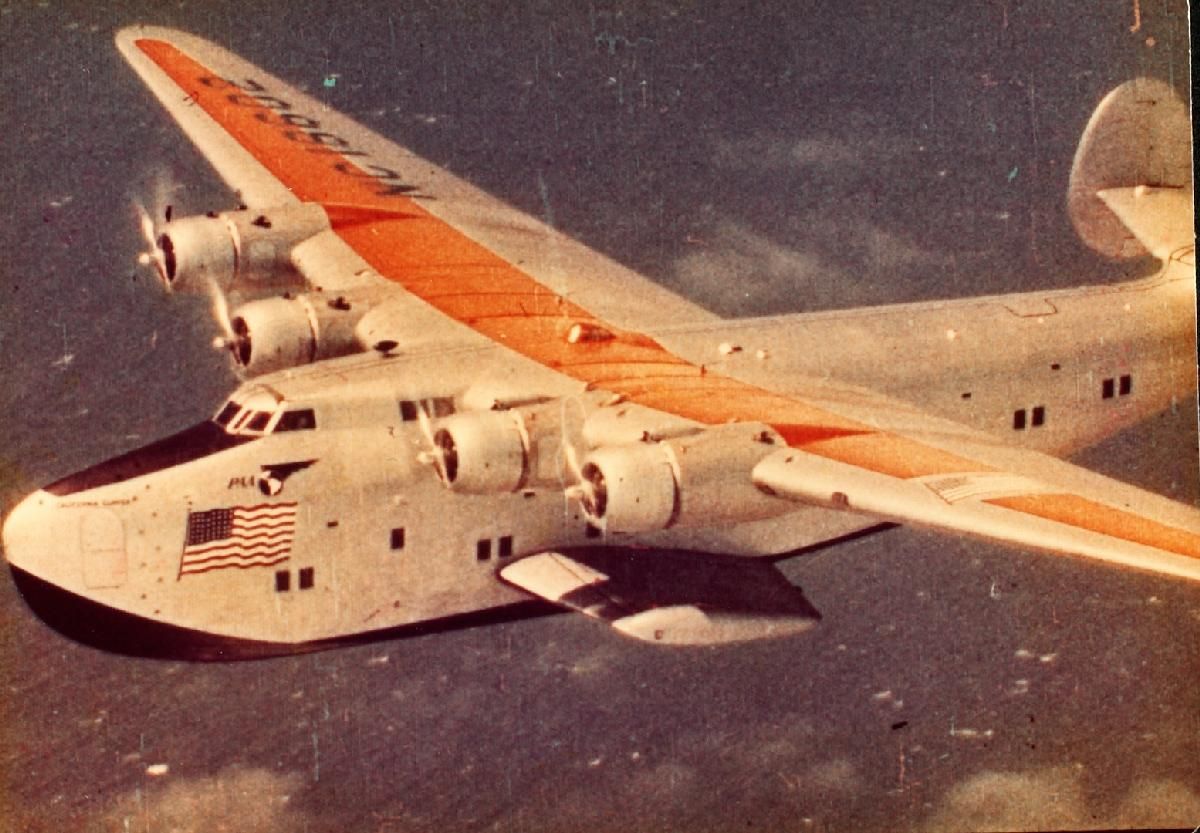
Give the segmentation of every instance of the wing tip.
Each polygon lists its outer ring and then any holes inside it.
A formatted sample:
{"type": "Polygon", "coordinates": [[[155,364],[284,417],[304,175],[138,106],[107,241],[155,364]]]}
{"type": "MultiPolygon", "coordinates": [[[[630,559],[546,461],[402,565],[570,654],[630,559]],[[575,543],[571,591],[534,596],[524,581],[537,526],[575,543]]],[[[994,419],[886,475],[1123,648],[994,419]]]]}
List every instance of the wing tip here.
{"type": "Polygon", "coordinates": [[[149,39],[163,40],[178,45],[185,41],[199,39],[195,35],[179,30],[151,24],[137,23],[118,28],[114,35],[114,41],[120,51],[128,56],[136,47],[138,40],[149,39]]]}

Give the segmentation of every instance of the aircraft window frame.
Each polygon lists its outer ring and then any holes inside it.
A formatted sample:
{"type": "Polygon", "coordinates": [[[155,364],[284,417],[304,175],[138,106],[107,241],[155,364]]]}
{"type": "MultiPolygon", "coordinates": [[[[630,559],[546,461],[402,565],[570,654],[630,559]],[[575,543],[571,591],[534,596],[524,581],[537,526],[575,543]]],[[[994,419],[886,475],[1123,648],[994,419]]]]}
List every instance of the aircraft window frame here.
{"type": "Polygon", "coordinates": [[[233,400],[228,400],[216,414],[212,418],[215,423],[225,429],[242,410],[243,406],[233,400]]]}
{"type": "Polygon", "coordinates": [[[256,410],[252,412],[252,416],[245,422],[241,429],[248,433],[263,434],[268,433],[268,428],[274,415],[269,411],[256,410]]]}
{"type": "Polygon", "coordinates": [[[314,408],[293,408],[280,412],[272,432],[285,432],[309,430],[316,430],[317,426],[314,408]],[[299,420],[298,424],[294,425],[289,424],[292,419],[299,420]]]}
{"type": "Polygon", "coordinates": [[[244,407],[239,415],[226,426],[226,430],[231,433],[240,433],[243,426],[254,412],[254,408],[244,407]]]}

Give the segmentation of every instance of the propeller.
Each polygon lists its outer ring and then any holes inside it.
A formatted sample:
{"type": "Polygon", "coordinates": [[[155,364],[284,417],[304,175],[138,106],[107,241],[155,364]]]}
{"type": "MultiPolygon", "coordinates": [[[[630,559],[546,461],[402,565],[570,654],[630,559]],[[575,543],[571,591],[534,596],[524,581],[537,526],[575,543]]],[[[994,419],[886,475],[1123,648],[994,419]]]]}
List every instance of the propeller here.
{"type": "Polygon", "coordinates": [[[139,202],[135,200],[134,205],[138,215],[140,230],[147,248],[138,254],[137,260],[140,265],[154,265],[163,284],[168,287],[165,255],[157,240],[157,227],[148,210],[139,202]]]}
{"type": "Polygon", "coordinates": [[[228,348],[238,354],[244,353],[245,356],[240,363],[244,365],[248,358],[250,347],[250,337],[244,321],[239,317],[236,322],[230,320],[228,299],[214,279],[210,277],[206,281],[210,304],[210,311],[220,330],[220,334],[213,338],[213,346],[217,349],[228,348]]]}
{"type": "Polygon", "coordinates": [[[445,430],[434,431],[425,400],[417,404],[417,421],[426,446],[416,457],[421,464],[432,466],[443,483],[448,485],[454,481],[457,475],[458,460],[457,451],[452,436],[445,430]]]}
{"type": "Polygon", "coordinates": [[[152,171],[149,205],[144,200],[134,199],[134,206],[138,216],[139,228],[147,248],[138,255],[137,260],[141,265],[154,265],[163,283],[169,288],[168,267],[167,261],[169,254],[164,251],[161,243],[160,224],[164,225],[172,221],[173,209],[170,200],[180,186],[172,180],[166,171],[160,168],[152,171]]]}
{"type": "MultiPolygon", "coordinates": [[[[568,400],[564,398],[560,418],[561,436],[560,445],[562,454],[564,473],[563,491],[565,499],[569,501],[574,500],[579,502],[590,520],[602,517],[606,502],[607,493],[603,473],[595,465],[581,463],[578,447],[572,436],[572,424],[568,417],[568,400]]],[[[582,403],[574,402],[579,408],[580,429],[584,415],[582,403]]]]}

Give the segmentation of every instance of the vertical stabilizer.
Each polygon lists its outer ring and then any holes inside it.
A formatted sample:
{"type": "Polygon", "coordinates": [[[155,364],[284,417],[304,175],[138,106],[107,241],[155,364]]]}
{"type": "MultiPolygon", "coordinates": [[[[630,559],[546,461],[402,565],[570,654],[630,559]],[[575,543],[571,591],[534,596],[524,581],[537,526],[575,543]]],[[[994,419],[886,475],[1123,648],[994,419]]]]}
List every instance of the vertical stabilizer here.
{"type": "Polygon", "coordinates": [[[1074,226],[1086,245],[1107,256],[1127,258],[1162,252],[1164,233],[1177,245],[1186,245],[1192,238],[1191,126],[1187,106],[1169,85],[1156,79],[1138,78],[1117,87],[1100,102],[1085,128],[1073,162],[1068,191],[1068,208],[1074,226]],[[1137,189],[1143,195],[1154,189],[1176,192],[1170,201],[1188,214],[1174,219],[1169,235],[1161,226],[1161,211],[1140,213],[1129,211],[1114,212],[1110,205],[1124,189],[1137,189]],[[1109,192],[1110,200],[1103,199],[1100,192],[1109,192]]]}

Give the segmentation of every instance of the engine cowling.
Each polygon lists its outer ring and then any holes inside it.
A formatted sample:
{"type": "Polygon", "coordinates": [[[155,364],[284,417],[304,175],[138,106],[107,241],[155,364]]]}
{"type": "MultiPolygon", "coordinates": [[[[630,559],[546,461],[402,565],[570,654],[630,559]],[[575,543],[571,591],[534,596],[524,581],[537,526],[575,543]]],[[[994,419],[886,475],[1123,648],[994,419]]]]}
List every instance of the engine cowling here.
{"type": "Polygon", "coordinates": [[[558,401],[532,406],[492,411],[459,413],[440,421],[433,435],[435,451],[440,459],[439,472],[445,485],[456,491],[474,494],[502,493],[535,487],[561,487],[563,483],[561,422],[562,410],[558,401]]]}
{"type": "Polygon", "coordinates": [[[581,469],[583,510],[592,524],[613,532],[648,532],[679,526],[708,526],[764,519],[781,514],[791,508],[784,502],[761,493],[752,483],[751,472],[757,463],[784,443],[777,433],[765,425],[739,423],[712,427],[695,434],[669,440],[603,447],[588,454],[581,469]]]}
{"type": "Polygon", "coordinates": [[[330,296],[325,293],[307,293],[294,297],[275,297],[248,302],[235,310],[229,322],[233,338],[228,345],[235,362],[251,376],[356,352],[360,348],[354,334],[354,327],[371,305],[368,299],[352,294],[330,296]]]}
{"type": "Polygon", "coordinates": [[[323,207],[316,204],[300,204],[264,210],[242,210],[170,220],[159,228],[156,241],[160,276],[169,289],[188,292],[204,292],[214,283],[222,292],[268,290],[302,286],[304,282],[292,267],[291,256],[296,246],[331,226],[323,207]]]}

